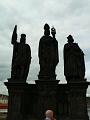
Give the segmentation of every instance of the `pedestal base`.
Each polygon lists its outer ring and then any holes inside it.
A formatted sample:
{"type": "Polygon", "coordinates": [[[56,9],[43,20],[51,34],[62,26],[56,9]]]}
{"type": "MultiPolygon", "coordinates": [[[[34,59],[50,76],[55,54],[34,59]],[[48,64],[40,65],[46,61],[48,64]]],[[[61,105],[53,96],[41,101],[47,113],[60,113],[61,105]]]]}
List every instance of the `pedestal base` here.
{"type": "Polygon", "coordinates": [[[68,98],[69,104],[68,102],[69,106],[69,114],[70,120],[89,120],[87,108],[86,94],[89,83],[90,82],[73,82],[68,84],[69,92],[68,98]]]}
{"type": "Polygon", "coordinates": [[[10,82],[5,82],[6,87],[7,86],[9,94],[8,111],[7,120],[27,120],[31,119],[40,120],[44,119],[45,116],[44,115],[46,110],[49,109],[53,110],[56,116],[56,119],[59,120],[89,120],[87,109],[86,94],[87,88],[89,84],[89,82],[74,82],[66,84],[59,84],[59,80],[36,80],[35,83],[37,84],[30,84],[17,82],[13,82],[9,81],[10,82]]]}
{"type": "Polygon", "coordinates": [[[50,109],[54,111],[56,114],[57,112],[57,96],[58,86],[57,88],[59,81],[60,80],[37,80],[35,81],[36,85],[36,86],[38,90],[37,106],[38,119],[44,119],[45,116],[44,115],[46,110],[50,109]]]}
{"type": "Polygon", "coordinates": [[[8,109],[7,120],[23,120],[23,114],[24,108],[23,107],[24,101],[25,89],[27,85],[27,83],[21,83],[17,82],[19,83],[14,82],[16,83],[12,82],[5,82],[6,87],[7,85],[9,95],[8,104],[8,109]]]}

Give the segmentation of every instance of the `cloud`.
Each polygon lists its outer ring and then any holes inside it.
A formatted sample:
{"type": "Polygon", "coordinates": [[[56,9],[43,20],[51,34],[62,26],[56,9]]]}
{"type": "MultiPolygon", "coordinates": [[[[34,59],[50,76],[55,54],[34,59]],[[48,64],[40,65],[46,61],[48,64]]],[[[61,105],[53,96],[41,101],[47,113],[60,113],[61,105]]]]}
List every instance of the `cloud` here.
{"type": "Polygon", "coordinates": [[[5,64],[1,64],[3,65],[0,65],[0,81],[7,80],[5,79],[10,78],[10,74],[11,68],[10,70],[10,65],[5,64]]]}
{"type": "Polygon", "coordinates": [[[5,85],[4,86],[4,82],[0,81],[0,94],[8,95],[8,91],[5,85]]]}
{"type": "Polygon", "coordinates": [[[32,61],[30,69],[30,71],[28,79],[33,80],[37,79],[38,71],[39,73],[38,54],[38,46],[40,38],[43,34],[43,25],[47,22],[50,26],[54,25],[56,29],[57,34],[56,35],[57,41],[58,39],[59,49],[59,63],[56,70],[57,75],[57,79],[61,79],[61,82],[65,82],[65,79],[63,73],[63,47],[64,45],[67,41],[66,37],[70,34],[74,35],[75,42],[77,42],[85,54],[86,66],[86,76],[89,81],[90,76],[89,63],[90,54],[89,56],[90,47],[89,43],[90,35],[90,21],[90,17],[89,13],[90,9],[90,1],[88,0],[66,0],[38,0],[26,0],[28,1],[22,0],[3,0],[0,4],[0,53],[0,79],[4,79],[5,77],[10,76],[10,65],[11,63],[13,46],[11,44],[11,38],[13,29],[15,24],[19,25],[18,26],[18,42],[20,38],[20,34],[23,33],[27,34],[27,43],[31,46],[32,54],[32,61]]]}

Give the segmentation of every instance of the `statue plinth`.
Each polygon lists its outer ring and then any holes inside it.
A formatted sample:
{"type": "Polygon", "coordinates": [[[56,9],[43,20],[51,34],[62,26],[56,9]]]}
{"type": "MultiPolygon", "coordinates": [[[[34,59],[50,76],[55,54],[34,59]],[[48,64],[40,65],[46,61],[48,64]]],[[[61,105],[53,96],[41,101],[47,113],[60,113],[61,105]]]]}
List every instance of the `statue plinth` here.
{"type": "Polygon", "coordinates": [[[51,80],[45,79],[47,80],[35,80],[36,85],[38,92],[37,102],[37,106],[38,110],[37,109],[38,118],[40,119],[44,119],[44,114],[46,110],[51,109],[56,113],[57,111],[57,103],[58,105],[57,100],[57,96],[58,86],[59,80],[51,80]]]}
{"type": "Polygon", "coordinates": [[[86,82],[85,80],[81,81],[71,82],[67,84],[68,86],[68,92],[69,90],[68,98],[69,102],[68,100],[69,104],[68,102],[69,108],[69,116],[70,120],[89,120],[87,108],[86,94],[88,86],[89,84],[90,86],[90,82],[86,82]]]}
{"type": "Polygon", "coordinates": [[[57,85],[60,81],[61,80],[51,79],[41,79],[39,80],[35,80],[35,83],[38,85],[57,85]]]}
{"type": "Polygon", "coordinates": [[[52,75],[45,76],[47,75],[42,75],[39,71],[38,79],[41,80],[56,80],[56,74],[54,74],[51,76],[52,75]]]}
{"type": "Polygon", "coordinates": [[[63,120],[67,119],[72,120],[89,120],[87,109],[86,94],[87,89],[90,84],[90,82],[72,82],[65,84],[59,84],[59,80],[35,80],[35,83],[37,84],[30,84],[17,82],[13,82],[9,81],[10,82],[5,82],[6,87],[7,86],[9,94],[8,111],[8,115],[7,120],[15,120],[19,118],[19,120],[26,119],[28,116],[28,120],[29,119],[35,118],[37,120],[44,119],[44,114],[47,109],[52,109],[55,113],[58,120],[61,118],[63,120]]]}
{"type": "Polygon", "coordinates": [[[67,79],[67,83],[72,83],[70,84],[75,83],[73,84],[78,83],[86,83],[87,79],[85,78],[78,78],[80,77],[76,78],[74,77],[73,79],[72,77],[67,79]]]}
{"type": "Polygon", "coordinates": [[[7,120],[22,120],[22,119],[24,115],[23,113],[24,109],[23,107],[24,105],[23,106],[24,101],[25,91],[27,84],[27,83],[16,82],[10,81],[8,82],[3,83],[5,84],[8,90],[9,97],[8,102],[8,107],[7,120]]]}
{"type": "Polygon", "coordinates": [[[26,81],[22,79],[18,79],[8,78],[8,82],[11,83],[15,83],[22,84],[26,83],[26,81]]]}

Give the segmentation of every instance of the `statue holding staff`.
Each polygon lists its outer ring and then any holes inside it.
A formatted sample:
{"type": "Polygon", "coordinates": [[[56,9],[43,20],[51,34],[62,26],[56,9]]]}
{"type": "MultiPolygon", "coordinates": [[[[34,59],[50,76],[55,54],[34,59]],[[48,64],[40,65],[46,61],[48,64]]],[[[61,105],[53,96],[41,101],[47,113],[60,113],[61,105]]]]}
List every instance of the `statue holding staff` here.
{"type": "Polygon", "coordinates": [[[27,44],[26,43],[26,35],[25,34],[21,34],[20,42],[17,42],[17,25],[16,25],[13,32],[12,37],[12,41],[11,42],[13,46],[13,51],[12,64],[11,75],[11,79],[16,80],[18,80],[24,82],[26,81],[28,75],[30,63],[31,63],[31,50],[29,45],[27,44]]]}
{"type": "MultiPolygon", "coordinates": [[[[50,79],[48,80],[52,79],[56,79],[56,75],[55,73],[56,65],[57,65],[59,61],[58,56],[58,43],[56,39],[55,38],[55,34],[53,34],[53,37],[50,36],[50,28],[48,24],[45,24],[44,27],[44,36],[41,37],[39,44],[39,49],[38,54],[39,58],[40,70],[38,77],[40,79],[50,79]]],[[[54,32],[53,30],[52,33],[55,33],[55,28],[54,30],[53,28],[54,32]]]]}

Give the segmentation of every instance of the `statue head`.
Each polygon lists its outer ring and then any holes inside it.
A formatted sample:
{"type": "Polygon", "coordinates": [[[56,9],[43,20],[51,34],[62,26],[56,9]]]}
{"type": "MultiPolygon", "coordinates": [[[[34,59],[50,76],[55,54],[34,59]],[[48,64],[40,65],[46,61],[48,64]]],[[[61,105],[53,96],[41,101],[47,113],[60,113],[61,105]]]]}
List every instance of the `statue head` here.
{"type": "Polygon", "coordinates": [[[74,41],[73,37],[71,36],[73,35],[70,35],[66,38],[68,39],[68,43],[73,43],[74,41]]]}
{"type": "Polygon", "coordinates": [[[44,26],[44,34],[45,36],[49,36],[50,34],[50,28],[48,24],[46,23],[44,26]]]}
{"type": "Polygon", "coordinates": [[[26,34],[21,34],[20,43],[24,43],[25,45],[26,41],[26,34]]]}

